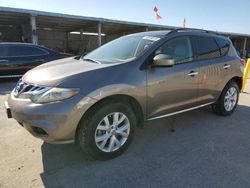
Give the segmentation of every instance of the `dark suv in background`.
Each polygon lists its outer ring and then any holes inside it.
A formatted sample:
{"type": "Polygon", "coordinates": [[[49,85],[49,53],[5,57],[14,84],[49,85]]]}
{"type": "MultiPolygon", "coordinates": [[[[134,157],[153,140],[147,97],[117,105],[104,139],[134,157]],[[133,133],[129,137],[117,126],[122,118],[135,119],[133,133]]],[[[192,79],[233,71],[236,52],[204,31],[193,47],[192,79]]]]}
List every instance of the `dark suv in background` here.
{"type": "Polygon", "coordinates": [[[223,116],[230,115],[235,109],[237,105],[242,82],[243,67],[241,60],[231,42],[228,38],[212,32],[186,29],[185,30],[145,32],[125,36],[108,43],[79,59],[69,58],[52,62],[39,66],[25,74],[14,89],[5,105],[8,116],[14,118],[33,135],[50,143],[70,143],[76,141],[87,154],[99,159],[109,159],[122,153],[128,146],[132,139],[136,126],[142,127],[144,120],[153,120],[181,113],[209,105],[211,105],[214,112],[223,116]]]}
{"type": "Polygon", "coordinates": [[[6,43],[0,42],[0,78],[19,77],[20,77],[24,74],[29,70],[39,65],[50,61],[67,57],[67,55],[59,53],[44,47],[37,45],[30,44],[26,43],[6,43]]]}

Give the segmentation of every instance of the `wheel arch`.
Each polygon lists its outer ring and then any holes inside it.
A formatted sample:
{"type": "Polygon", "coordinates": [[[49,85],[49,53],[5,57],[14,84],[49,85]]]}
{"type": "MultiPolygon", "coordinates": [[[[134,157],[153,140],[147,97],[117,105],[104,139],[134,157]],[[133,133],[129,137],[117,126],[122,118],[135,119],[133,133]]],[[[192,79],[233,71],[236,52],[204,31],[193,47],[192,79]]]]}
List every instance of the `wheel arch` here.
{"type": "Polygon", "coordinates": [[[242,85],[242,77],[236,76],[233,77],[227,82],[226,83],[222,90],[221,91],[220,95],[219,95],[217,100],[220,98],[224,90],[229,83],[233,81],[234,82],[238,85],[239,89],[239,91],[241,91],[242,85]]]}
{"type": "Polygon", "coordinates": [[[229,82],[235,81],[234,82],[238,85],[240,92],[242,88],[242,77],[236,76],[232,78],[227,82],[226,86],[229,82]]]}
{"type": "Polygon", "coordinates": [[[238,76],[234,76],[236,77],[231,78],[226,84],[221,92],[221,93],[217,101],[212,106],[213,111],[217,114],[219,115],[226,116],[230,115],[235,109],[237,107],[237,103],[239,98],[239,94],[236,102],[236,106],[232,109],[230,110],[232,111],[226,111],[225,109],[224,102],[224,98],[227,91],[226,89],[228,89],[232,83],[235,83],[239,88],[239,93],[242,87],[242,78],[238,76]],[[223,95],[223,99],[222,97],[223,95]]]}
{"type": "Polygon", "coordinates": [[[115,94],[117,95],[113,95],[105,97],[99,100],[88,109],[87,110],[83,115],[76,129],[76,131],[75,136],[76,142],[78,138],[77,133],[79,129],[80,125],[81,122],[92,112],[100,106],[104,104],[105,103],[113,102],[117,102],[127,104],[129,104],[136,115],[137,123],[137,127],[142,128],[144,125],[144,115],[142,107],[138,101],[135,98],[128,95],[120,94],[115,94]]]}

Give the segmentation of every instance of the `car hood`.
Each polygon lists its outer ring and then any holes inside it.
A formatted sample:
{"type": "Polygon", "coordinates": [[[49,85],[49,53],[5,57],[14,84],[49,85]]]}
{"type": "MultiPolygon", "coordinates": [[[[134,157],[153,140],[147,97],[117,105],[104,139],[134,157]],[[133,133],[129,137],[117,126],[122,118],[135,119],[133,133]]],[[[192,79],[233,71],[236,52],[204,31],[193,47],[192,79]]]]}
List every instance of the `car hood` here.
{"type": "Polygon", "coordinates": [[[51,86],[55,86],[59,84],[65,79],[72,76],[102,68],[112,65],[105,64],[101,64],[93,63],[88,61],[78,60],[73,57],[69,57],[71,58],[67,58],[58,60],[43,64],[29,71],[23,76],[22,80],[27,83],[30,83],[40,85],[51,86]]]}

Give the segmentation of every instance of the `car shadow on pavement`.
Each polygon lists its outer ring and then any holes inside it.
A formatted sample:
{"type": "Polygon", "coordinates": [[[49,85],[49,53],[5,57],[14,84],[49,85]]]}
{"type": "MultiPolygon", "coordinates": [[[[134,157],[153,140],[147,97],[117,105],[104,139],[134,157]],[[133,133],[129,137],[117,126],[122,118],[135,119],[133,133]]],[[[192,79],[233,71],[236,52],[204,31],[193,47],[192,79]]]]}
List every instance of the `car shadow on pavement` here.
{"type": "Polygon", "coordinates": [[[187,186],[204,187],[208,186],[215,187],[228,187],[250,186],[250,181],[247,180],[250,174],[249,169],[250,157],[250,144],[246,144],[249,140],[250,131],[248,115],[250,114],[250,106],[239,105],[235,113],[228,117],[217,116],[212,113],[210,107],[207,107],[160,120],[146,122],[144,129],[137,129],[134,140],[127,151],[119,157],[108,161],[97,161],[85,158],[79,147],[73,144],[67,145],[58,145],[42,144],[42,155],[44,171],[41,175],[41,178],[45,187],[183,187],[187,186]],[[175,132],[169,131],[175,127],[175,132]]]}

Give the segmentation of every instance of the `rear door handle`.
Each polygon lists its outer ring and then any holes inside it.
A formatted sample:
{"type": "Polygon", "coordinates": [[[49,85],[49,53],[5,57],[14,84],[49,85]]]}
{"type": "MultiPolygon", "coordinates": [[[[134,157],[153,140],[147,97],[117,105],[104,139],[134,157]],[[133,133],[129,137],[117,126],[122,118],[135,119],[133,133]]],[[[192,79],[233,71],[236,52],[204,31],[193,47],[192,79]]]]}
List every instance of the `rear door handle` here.
{"type": "Polygon", "coordinates": [[[226,64],[222,67],[225,69],[228,69],[232,66],[227,64],[226,64]]]}
{"type": "Polygon", "coordinates": [[[191,71],[188,75],[188,76],[193,77],[199,74],[198,73],[197,71],[191,71]]]}

